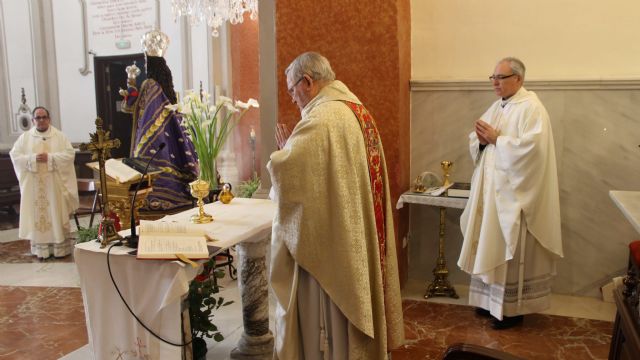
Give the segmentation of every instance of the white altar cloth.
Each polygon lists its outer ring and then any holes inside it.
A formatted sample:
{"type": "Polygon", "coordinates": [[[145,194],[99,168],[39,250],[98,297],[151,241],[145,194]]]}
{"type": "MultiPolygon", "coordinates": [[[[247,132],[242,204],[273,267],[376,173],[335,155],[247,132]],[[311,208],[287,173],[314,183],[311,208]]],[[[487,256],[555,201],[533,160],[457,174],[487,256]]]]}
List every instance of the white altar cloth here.
{"type": "Polygon", "coordinates": [[[467,198],[463,198],[442,196],[435,196],[427,195],[420,193],[416,193],[408,191],[400,196],[396,205],[396,209],[402,209],[405,203],[427,205],[431,206],[446,207],[453,208],[464,209],[468,200],[467,198]]]}
{"type": "MultiPolygon", "coordinates": [[[[162,342],[154,337],[133,318],[118,295],[108,273],[106,256],[107,248],[101,249],[96,241],[77,244],[74,255],[80,278],[90,346],[93,350],[94,359],[125,359],[129,358],[152,359],[181,359],[182,349],[162,342]]],[[[127,254],[130,248],[119,246],[111,250],[110,262],[113,276],[123,296],[136,315],[152,330],[165,339],[175,343],[182,343],[181,318],[181,300],[187,294],[189,283],[200,270],[176,261],[154,260],[138,260],[133,256],[127,254]]],[[[214,222],[206,224],[207,230],[217,241],[208,244],[224,249],[239,243],[260,241],[270,235],[273,217],[275,213],[275,204],[269,200],[236,198],[227,206],[218,202],[205,205],[205,211],[214,217],[214,222]]],[[[187,221],[191,215],[197,213],[197,209],[191,209],[182,213],[165,217],[163,220],[187,221]]]]}

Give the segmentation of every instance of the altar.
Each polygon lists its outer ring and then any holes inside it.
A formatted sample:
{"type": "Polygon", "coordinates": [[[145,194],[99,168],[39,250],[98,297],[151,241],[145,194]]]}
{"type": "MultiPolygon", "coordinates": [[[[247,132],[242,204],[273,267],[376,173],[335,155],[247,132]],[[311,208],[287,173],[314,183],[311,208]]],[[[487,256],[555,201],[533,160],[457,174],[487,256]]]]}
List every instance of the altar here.
{"type": "MultiPolygon", "coordinates": [[[[123,298],[141,321],[161,338],[178,345],[184,343],[182,328],[182,301],[187,294],[189,283],[200,270],[178,261],[152,260],[139,260],[128,254],[132,249],[122,246],[101,248],[99,243],[92,241],[76,245],[74,254],[80,277],[89,341],[95,359],[139,358],[162,359],[182,359],[182,347],[168,344],[158,339],[142,326],[130,313],[114,286],[113,281],[117,284],[123,298]],[[109,259],[111,275],[107,265],[107,253],[110,248],[109,259]]],[[[268,287],[266,269],[266,255],[270,240],[272,221],[275,211],[275,204],[269,200],[235,198],[230,204],[225,205],[218,202],[205,205],[205,211],[214,217],[214,222],[205,225],[208,232],[214,235],[215,241],[207,243],[220,251],[235,245],[238,253],[239,283],[244,331],[236,349],[231,354],[231,358],[272,358],[273,338],[268,329],[268,287]]],[[[181,213],[165,217],[164,220],[183,222],[199,210],[195,208],[181,213]]]]}

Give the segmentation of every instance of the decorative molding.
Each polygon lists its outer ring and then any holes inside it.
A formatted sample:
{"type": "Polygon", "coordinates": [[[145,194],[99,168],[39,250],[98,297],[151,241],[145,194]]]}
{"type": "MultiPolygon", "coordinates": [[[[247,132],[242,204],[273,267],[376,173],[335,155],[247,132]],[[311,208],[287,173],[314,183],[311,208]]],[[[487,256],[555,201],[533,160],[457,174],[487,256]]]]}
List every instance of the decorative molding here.
{"type": "Polygon", "coordinates": [[[186,92],[187,89],[194,89],[192,76],[193,78],[192,51],[191,28],[189,25],[188,20],[184,17],[180,17],[179,21],[180,23],[180,34],[182,47],[181,51],[182,73],[183,88],[186,92]]]}
{"type": "Polygon", "coordinates": [[[79,69],[80,74],[84,76],[88,75],[91,71],[88,68],[89,57],[88,46],[88,38],[87,11],[86,4],[85,0],[79,0],[81,6],[82,20],[82,38],[83,46],[82,44],[84,66],[79,69]]]}
{"type": "Polygon", "coordinates": [[[260,197],[267,198],[271,184],[271,179],[268,171],[265,171],[265,167],[270,159],[270,154],[277,149],[275,138],[275,130],[278,117],[278,82],[276,37],[274,35],[276,31],[275,17],[276,11],[276,1],[259,1],[259,59],[260,107],[260,123],[259,142],[261,146],[259,165],[263,169],[260,173],[261,185],[258,191],[260,197]]]}
{"type": "MultiPolygon", "coordinates": [[[[8,110],[0,113],[0,116],[5,119],[13,119],[13,112],[11,102],[10,78],[8,70],[7,42],[4,21],[4,10],[2,1],[0,1],[0,79],[2,79],[2,83],[0,83],[0,95],[5,95],[0,101],[0,108],[8,110]]],[[[0,143],[10,140],[7,134],[16,132],[12,125],[14,125],[14,121],[0,121],[1,129],[3,130],[0,136],[0,143]]]]}
{"type": "MultiPolygon", "coordinates": [[[[583,80],[531,80],[525,81],[526,88],[530,90],[636,90],[640,89],[640,79],[612,79],[608,80],[587,79],[583,80]]],[[[492,87],[490,81],[468,80],[450,80],[433,81],[419,80],[410,80],[410,88],[412,92],[427,91],[491,91],[492,87]]]]}
{"type": "Polygon", "coordinates": [[[155,0],[156,6],[156,22],[155,27],[156,25],[156,29],[160,30],[161,28],[161,21],[160,4],[160,0],[155,0]]]}

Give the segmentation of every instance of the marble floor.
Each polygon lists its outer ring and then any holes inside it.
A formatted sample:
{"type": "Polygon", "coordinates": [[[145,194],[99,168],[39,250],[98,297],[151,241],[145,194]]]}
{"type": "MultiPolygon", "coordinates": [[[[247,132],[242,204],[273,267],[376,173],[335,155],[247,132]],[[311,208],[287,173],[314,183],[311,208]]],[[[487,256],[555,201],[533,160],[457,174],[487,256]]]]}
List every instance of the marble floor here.
{"type": "MultiPolygon", "coordinates": [[[[522,325],[508,330],[496,331],[491,328],[489,319],[478,317],[470,306],[466,306],[467,286],[455,285],[460,299],[438,298],[426,301],[422,298],[426,284],[417,281],[409,280],[403,290],[404,319],[407,338],[406,345],[392,352],[393,359],[438,359],[449,345],[460,342],[481,345],[500,350],[528,359],[607,359],[616,306],[596,299],[554,295],[551,308],[543,314],[527,315],[522,325]]],[[[0,278],[0,359],[50,359],[83,360],[93,358],[88,344],[85,320],[77,270],[71,258],[40,261],[29,255],[28,242],[17,240],[16,221],[0,211],[0,278]]],[[[240,300],[236,282],[226,277],[220,282],[224,287],[220,295],[234,303],[215,313],[214,320],[226,339],[219,343],[209,341],[207,359],[228,359],[242,332],[240,300]]],[[[273,319],[273,304],[269,310],[273,319]]]]}

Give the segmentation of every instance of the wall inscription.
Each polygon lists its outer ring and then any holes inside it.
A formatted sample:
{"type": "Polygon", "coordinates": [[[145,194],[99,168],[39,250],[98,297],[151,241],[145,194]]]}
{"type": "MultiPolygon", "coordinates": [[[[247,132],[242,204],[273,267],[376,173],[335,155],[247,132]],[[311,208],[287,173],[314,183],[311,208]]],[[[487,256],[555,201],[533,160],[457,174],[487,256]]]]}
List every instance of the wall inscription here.
{"type": "Polygon", "coordinates": [[[117,49],[125,42],[130,42],[132,46],[123,53],[133,53],[140,52],[139,40],[144,33],[154,28],[155,22],[156,1],[152,0],[89,0],[87,4],[89,47],[99,56],[122,54],[124,51],[117,49]]]}

